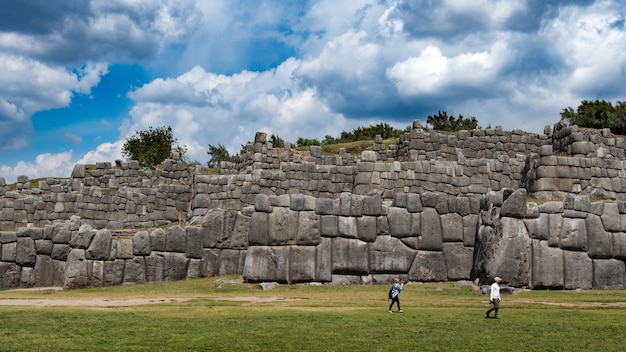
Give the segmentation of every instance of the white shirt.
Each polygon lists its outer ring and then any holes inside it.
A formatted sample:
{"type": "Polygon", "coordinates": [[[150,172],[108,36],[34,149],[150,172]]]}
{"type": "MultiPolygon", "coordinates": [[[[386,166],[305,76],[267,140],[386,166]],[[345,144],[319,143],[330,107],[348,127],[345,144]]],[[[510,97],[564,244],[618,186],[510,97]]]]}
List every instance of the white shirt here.
{"type": "Polygon", "coordinates": [[[500,288],[497,282],[495,282],[491,285],[490,300],[499,299],[500,299],[500,288]]]}

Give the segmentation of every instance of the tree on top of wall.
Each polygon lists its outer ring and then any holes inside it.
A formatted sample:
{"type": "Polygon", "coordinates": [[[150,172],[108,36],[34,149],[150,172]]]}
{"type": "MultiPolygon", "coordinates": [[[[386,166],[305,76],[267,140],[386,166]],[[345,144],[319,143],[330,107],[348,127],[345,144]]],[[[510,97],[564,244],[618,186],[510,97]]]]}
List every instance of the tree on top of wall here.
{"type": "Polygon", "coordinates": [[[622,135],[626,134],[626,102],[617,101],[615,107],[611,102],[596,99],[595,101],[583,100],[576,110],[571,107],[564,108],[561,113],[561,119],[571,124],[577,125],[581,127],[598,129],[609,128],[614,133],[622,135]]]}
{"type": "Polygon", "coordinates": [[[176,141],[173,137],[172,127],[160,127],[156,128],[150,127],[146,130],[138,131],[132,136],[126,139],[122,149],[122,154],[129,159],[138,161],[141,166],[152,168],[160,163],[170,156],[172,149],[172,145],[176,141]]]}
{"type": "Polygon", "coordinates": [[[438,115],[429,115],[427,118],[427,124],[431,126],[433,130],[452,132],[463,130],[471,130],[479,128],[477,119],[475,117],[467,118],[463,117],[463,114],[456,117],[453,115],[448,115],[446,111],[438,111],[438,115]]]}

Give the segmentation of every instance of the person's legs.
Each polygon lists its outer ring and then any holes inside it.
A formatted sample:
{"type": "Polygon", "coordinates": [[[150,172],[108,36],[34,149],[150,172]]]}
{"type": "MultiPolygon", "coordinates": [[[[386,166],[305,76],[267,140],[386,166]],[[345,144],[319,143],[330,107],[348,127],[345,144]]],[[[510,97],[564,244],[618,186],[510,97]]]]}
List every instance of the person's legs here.
{"type": "Polygon", "coordinates": [[[389,307],[389,312],[393,311],[392,310],[392,308],[395,302],[397,302],[398,308],[399,310],[400,305],[398,297],[396,296],[397,297],[393,298],[389,307]]]}
{"type": "Polygon", "coordinates": [[[494,316],[497,318],[499,307],[499,301],[500,300],[496,299],[491,303],[492,305],[492,307],[488,310],[486,312],[486,318],[489,318],[491,312],[495,312],[494,316]]]}

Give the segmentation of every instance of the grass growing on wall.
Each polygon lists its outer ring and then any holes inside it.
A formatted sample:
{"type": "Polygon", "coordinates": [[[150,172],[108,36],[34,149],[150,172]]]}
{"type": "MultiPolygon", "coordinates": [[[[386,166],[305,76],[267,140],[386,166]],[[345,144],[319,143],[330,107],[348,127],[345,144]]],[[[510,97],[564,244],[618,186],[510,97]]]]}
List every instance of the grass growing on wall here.
{"type": "Polygon", "coordinates": [[[219,278],[164,283],[66,291],[0,291],[0,299],[46,299],[79,300],[147,298],[162,299],[163,304],[108,307],[31,307],[2,306],[0,317],[0,351],[184,351],[470,351],[495,349],[501,351],[622,351],[626,342],[626,291],[535,291],[503,296],[499,320],[482,318],[487,307],[487,297],[471,290],[454,288],[449,284],[408,284],[400,295],[404,313],[387,314],[387,285],[317,286],[281,285],[272,290],[263,291],[258,285],[230,283],[219,278]],[[167,301],[171,299],[184,297],[192,299],[184,302],[167,301]]]}

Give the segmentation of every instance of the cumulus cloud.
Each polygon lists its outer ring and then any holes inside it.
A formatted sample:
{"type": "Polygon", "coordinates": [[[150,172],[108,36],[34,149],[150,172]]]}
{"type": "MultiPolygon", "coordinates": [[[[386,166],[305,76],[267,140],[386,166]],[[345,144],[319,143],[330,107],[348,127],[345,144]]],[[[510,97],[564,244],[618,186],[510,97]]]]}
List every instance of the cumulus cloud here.
{"type": "Polygon", "coordinates": [[[0,174],[9,182],[15,182],[18,176],[25,175],[32,179],[48,177],[69,177],[70,173],[74,166],[74,162],[72,160],[72,151],[65,152],[54,154],[48,153],[37,155],[34,162],[19,161],[14,167],[4,165],[0,166],[0,174]]]}

